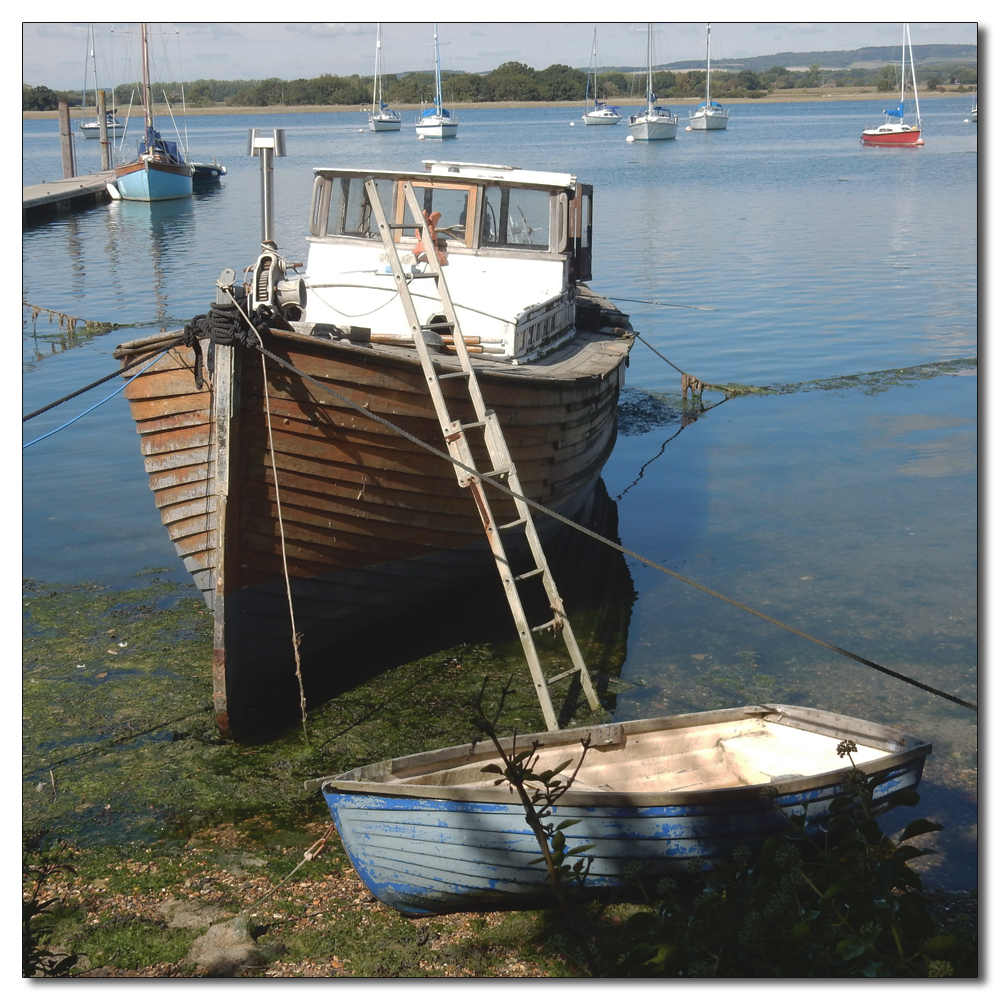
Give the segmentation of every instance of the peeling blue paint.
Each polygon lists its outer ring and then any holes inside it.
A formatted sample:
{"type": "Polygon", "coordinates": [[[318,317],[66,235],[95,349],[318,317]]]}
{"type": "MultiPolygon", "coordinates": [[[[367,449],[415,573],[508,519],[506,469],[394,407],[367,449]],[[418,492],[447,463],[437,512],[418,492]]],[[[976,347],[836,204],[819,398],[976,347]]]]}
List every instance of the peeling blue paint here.
{"type": "MultiPolygon", "coordinates": [[[[519,803],[475,802],[398,795],[394,794],[378,795],[327,789],[323,792],[347,853],[363,881],[378,899],[402,912],[416,915],[466,910],[537,906],[551,900],[544,866],[528,864],[540,851],[519,803]]],[[[552,821],[570,818],[581,821],[565,831],[568,847],[591,843],[592,864],[585,888],[595,893],[610,890],[628,891],[625,869],[636,861],[645,864],[644,876],[654,880],[686,868],[687,860],[728,858],[741,843],[754,848],[786,826],[788,816],[806,814],[806,832],[818,833],[829,816],[828,803],[844,791],[838,784],[765,799],[710,802],[686,805],[622,806],[555,806],[552,821]]],[[[924,757],[915,758],[893,770],[878,791],[876,806],[893,792],[919,783],[924,757]]]]}

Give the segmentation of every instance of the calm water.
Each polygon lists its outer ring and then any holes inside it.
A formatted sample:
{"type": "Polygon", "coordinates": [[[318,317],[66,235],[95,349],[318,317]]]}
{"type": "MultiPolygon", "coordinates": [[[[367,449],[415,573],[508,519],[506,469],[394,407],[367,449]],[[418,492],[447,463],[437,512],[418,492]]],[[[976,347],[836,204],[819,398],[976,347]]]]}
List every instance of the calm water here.
{"type": "MultiPolygon", "coordinates": [[[[193,155],[223,161],[230,171],[219,190],[159,206],[118,203],[31,226],[24,234],[24,301],[81,318],[136,326],[92,338],[61,339],[43,315],[23,327],[24,408],[27,412],[115,369],[114,346],[151,330],[176,327],[208,307],[219,270],[251,264],[259,236],[258,163],[245,157],[247,127],[285,127],[289,156],[275,161],[277,240],[290,257],[302,260],[313,165],[416,168],[427,157],[570,171],[595,187],[595,287],[619,301],[640,331],[680,368],[707,382],[782,385],[966,359],[977,355],[977,135],[966,96],[925,101],[925,148],[863,149],[856,138],[877,104],[844,102],[734,107],[727,132],[681,133],[675,142],[626,144],[626,127],[584,128],[570,109],[462,111],[459,139],[419,142],[413,133],[370,135],[362,113],[191,118],[187,127],[193,155]]],[[[883,376],[865,389],[843,387],[730,399],[681,429],[678,373],[638,342],[629,369],[627,402],[647,413],[650,391],[662,402],[653,421],[627,420],[603,478],[618,503],[622,544],[796,627],[968,700],[976,700],[976,370],[970,366],[922,380],[883,376]]],[[[948,826],[939,841],[949,868],[929,868],[934,880],[963,888],[975,883],[975,715],[832,654],[638,564],[631,565],[636,592],[616,712],[622,719],[766,698],[855,713],[913,731],[933,741],[920,809],[948,826]]],[[[126,405],[120,395],[75,424],[24,451],[24,575],[53,582],[93,579],[125,587],[144,566],[169,566],[186,579],[153,507],[126,405]]],[[[24,184],[61,174],[56,122],[23,123],[24,184]]],[[[112,391],[115,382],[25,424],[25,441],[54,429],[112,391]]],[[[77,143],[79,173],[98,168],[97,142],[77,143]]]]}

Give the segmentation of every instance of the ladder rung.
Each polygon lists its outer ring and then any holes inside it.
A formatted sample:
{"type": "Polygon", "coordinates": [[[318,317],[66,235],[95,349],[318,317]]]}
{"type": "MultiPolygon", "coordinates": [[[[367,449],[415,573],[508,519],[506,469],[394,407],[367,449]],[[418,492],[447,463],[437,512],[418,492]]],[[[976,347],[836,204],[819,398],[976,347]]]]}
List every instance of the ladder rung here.
{"type": "Polygon", "coordinates": [[[469,377],[472,373],[469,371],[459,371],[450,373],[440,374],[436,377],[440,380],[463,377],[469,377]]]}
{"type": "Polygon", "coordinates": [[[515,581],[521,581],[535,576],[544,573],[544,568],[540,567],[515,577],[515,581]]]}
{"type": "Polygon", "coordinates": [[[497,530],[505,530],[522,525],[526,523],[526,518],[520,518],[520,519],[501,525],[497,525],[497,530]]]}
{"type": "Polygon", "coordinates": [[[509,469],[504,469],[500,470],[493,470],[480,473],[480,478],[501,478],[509,475],[510,471],[509,469]]]}
{"type": "Polygon", "coordinates": [[[547,679],[545,684],[550,685],[568,676],[579,673],[578,668],[573,668],[571,669],[547,679]]]}
{"type": "Polygon", "coordinates": [[[477,428],[481,428],[486,426],[485,422],[471,422],[458,425],[463,431],[477,428]]]}

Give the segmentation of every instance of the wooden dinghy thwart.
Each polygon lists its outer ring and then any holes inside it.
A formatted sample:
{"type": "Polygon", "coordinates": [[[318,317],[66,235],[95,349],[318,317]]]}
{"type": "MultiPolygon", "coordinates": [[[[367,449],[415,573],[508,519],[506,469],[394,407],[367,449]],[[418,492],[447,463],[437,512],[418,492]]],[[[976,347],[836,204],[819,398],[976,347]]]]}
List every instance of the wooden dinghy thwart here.
{"type": "MultiPolygon", "coordinates": [[[[626,874],[636,862],[642,865],[641,880],[653,886],[663,876],[685,871],[687,861],[729,859],[737,846],[758,847],[767,837],[786,829],[789,815],[805,815],[807,834],[819,832],[852,764],[836,752],[842,739],[858,744],[853,763],[868,775],[885,772],[873,805],[883,810],[891,793],[918,785],[930,744],[892,728],[825,711],[777,704],[723,710],[516,737],[518,749],[539,743],[537,772],[579,759],[582,739],[592,739],[576,780],[554,807],[550,821],[578,820],[564,831],[568,847],[593,844],[584,856],[593,859],[583,890],[594,896],[635,892],[626,874]]],[[[401,911],[416,915],[464,910],[534,907],[552,902],[544,866],[531,863],[540,853],[516,793],[481,769],[500,760],[492,744],[482,742],[368,764],[340,775],[309,780],[305,789],[322,791],[352,863],[375,897],[401,911]]]]}
{"type": "MultiPolygon", "coordinates": [[[[571,519],[585,508],[616,438],[616,406],[633,337],[628,317],[588,288],[592,245],[590,188],[571,175],[447,163],[428,163],[424,173],[317,169],[310,223],[310,255],[305,279],[285,277],[288,266],[268,244],[252,270],[244,306],[257,317],[271,316],[262,345],[295,368],[293,373],[248,347],[214,337],[200,349],[213,360],[210,380],[196,386],[194,347],[175,347],[126,388],[160,517],[215,617],[214,687],[219,724],[239,738],[272,712],[279,691],[297,692],[285,568],[286,558],[304,675],[350,671],[333,653],[339,638],[384,623],[400,612],[438,601],[446,591],[493,568],[477,508],[450,464],[350,407],[351,401],[441,449],[442,431],[413,331],[430,347],[441,396],[464,426],[477,427],[455,338],[460,337],[486,406],[495,413],[525,496],[571,519]],[[436,227],[437,255],[429,263],[405,200],[416,198],[436,227]]],[[[177,334],[163,334],[121,345],[114,354],[125,364],[160,349],[177,334]]],[[[514,502],[492,495],[496,524],[518,523],[514,502]]],[[[512,561],[528,548],[521,528],[503,537],[512,561]]],[[[468,439],[478,468],[492,468],[483,439],[468,439]]],[[[543,540],[556,524],[541,516],[536,527],[543,540]]]]}

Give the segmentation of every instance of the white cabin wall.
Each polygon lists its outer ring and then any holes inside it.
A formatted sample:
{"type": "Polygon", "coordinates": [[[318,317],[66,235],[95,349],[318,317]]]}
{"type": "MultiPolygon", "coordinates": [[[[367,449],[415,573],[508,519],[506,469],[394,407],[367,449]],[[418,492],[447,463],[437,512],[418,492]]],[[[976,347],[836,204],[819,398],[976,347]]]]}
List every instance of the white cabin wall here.
{"type": "MultiPolygon", "coordinates": [[[[554,254],[551,260],[518,258],[499,255],[482,256],[449,252],[444,274],[464,335],[491,339],[502,338],[507,353],[513,352],[514,319],[524,310],[559,295],[566,286],[566,259],[554,254]]],[[[368,327],[375,333],[409,333],[401,302],[395,292],[395,279],[385,269],[384,249],[379,241],[342,243],[317,240],[311,242],[306,275],[308,294],[305,321],[368,327]]],[[[434,295],[434,281],[417,277],[409,284],[419,319],[424,322],[440,310],[439,300],[434,295]]],[[[399,247],[401,255],[410,251],[406,244],[399,247]]]]}

